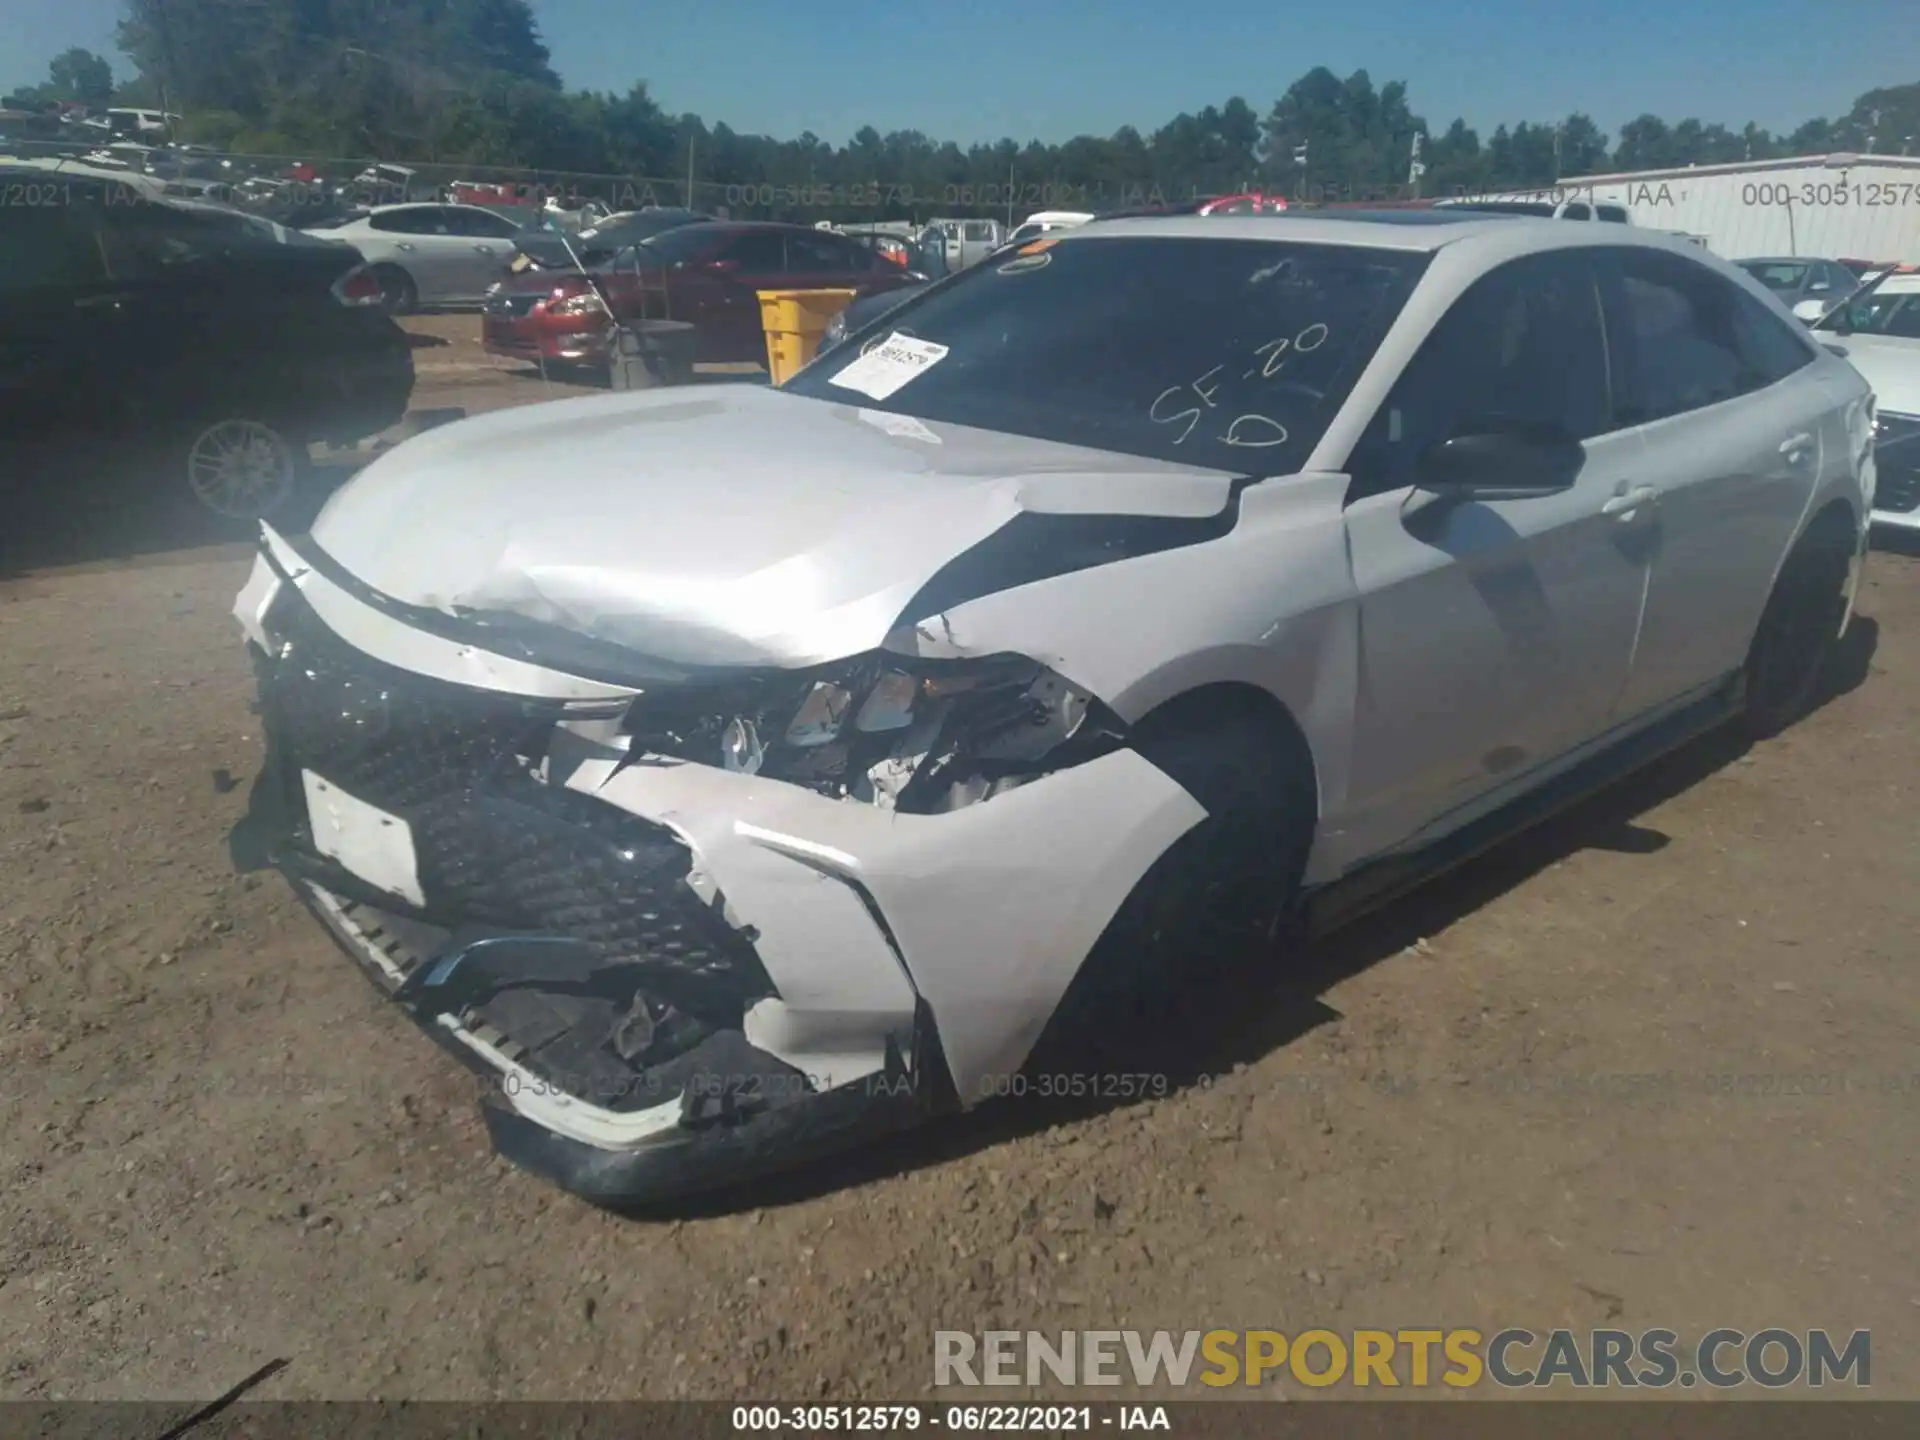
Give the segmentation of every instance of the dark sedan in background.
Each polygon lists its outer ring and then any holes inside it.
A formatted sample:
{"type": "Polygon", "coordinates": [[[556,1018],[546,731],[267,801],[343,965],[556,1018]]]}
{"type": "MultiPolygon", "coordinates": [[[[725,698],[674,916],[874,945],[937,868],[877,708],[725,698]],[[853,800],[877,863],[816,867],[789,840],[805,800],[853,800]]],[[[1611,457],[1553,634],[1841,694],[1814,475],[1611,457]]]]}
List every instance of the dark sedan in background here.
{"type": "Polygon", "coordinates": [[[355,249],[306,237],[238,212],[168,201],[126,182],[50,169],[0,167],[0,188],[23,199],[0,210],[0,433],[8,443],[0,480],[29,491],[122,472],[173,487],[225,518],[250,521],[274,512],[290,497],[306,468],[309,442],[352,443],[387,428],[405,414],[415,378],[407,336],[379,309],[380,289],[355,249]]]}
{"type": "Polygon", "coordinates": [[[766,353],[758,290],[844,288],[867,295],[915,286],[914,274],[845,236],[795,225],[713,221],[668,229],[578,273],[522,272],[494,288],[484,306],[483,344],[494,355],[537,362],[605,366],[613,324],[647,320],[689,322],[696,328],[693,363],[763,362],[766,353]]]}

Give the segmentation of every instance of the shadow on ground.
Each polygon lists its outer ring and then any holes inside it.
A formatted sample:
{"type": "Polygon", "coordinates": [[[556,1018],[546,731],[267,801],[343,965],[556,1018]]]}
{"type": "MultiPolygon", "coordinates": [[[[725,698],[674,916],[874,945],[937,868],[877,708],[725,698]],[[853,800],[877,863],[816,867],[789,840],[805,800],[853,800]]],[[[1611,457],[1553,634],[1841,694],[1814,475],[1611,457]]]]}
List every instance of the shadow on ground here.
{"type": "MultiPolygon", "coordinates": [[[[1207,984],[1205,1002],[1173,1024],[1137,1037],[1124,1068],[1128,1076],[1166,1076],[1169,1095],[1282,1049],[1339,1014],[1322,997],[1334,986],[1438,933],[1559,861],[1588,848],[1650,857],[1668,848],[1671,838],[1639,818],[1745,756],[1750,746],[1742,731],[1731,725],[1686,744],[1617,784],[1305,949],[1286,956],[1269,955],[1242,969],[1234,984],[1207,984]]],[[[963,1158],[1002,1143],[1151,1099],[1135,1089],[1129,1094],[1058,1100],[1029,1097],[991,1101],[976,1110],[942,1118],[864,1149],[682,1204],[631,1211],[640,1220],[707,1217],[787,1204],[963,1158]]],[[[1813,709],[1818,710],[1867,681],[1880,629],[1871,617],[1857,616],[1832,660],[1813,709]]]]}

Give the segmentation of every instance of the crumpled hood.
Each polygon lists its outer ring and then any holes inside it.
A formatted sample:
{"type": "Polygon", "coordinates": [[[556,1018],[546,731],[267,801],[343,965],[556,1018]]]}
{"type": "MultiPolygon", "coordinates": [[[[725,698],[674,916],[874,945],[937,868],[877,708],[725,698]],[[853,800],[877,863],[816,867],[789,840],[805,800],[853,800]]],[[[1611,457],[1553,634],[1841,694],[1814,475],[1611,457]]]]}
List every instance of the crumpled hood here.
{"type": "Polygon", "coordinates": [[[311,539],[360,581],[391,598],[456,614],[472,611],[517,614],[683,665],[809,664],[875,648],[919,589],[946,563],[1024,511],[1186,517],[1218,515],[1231,497],[1227,474],[837,405],[741,383],[558,401],[494,413],[424,433],[374,462],[331,499],[313,527],[311,539]]]}

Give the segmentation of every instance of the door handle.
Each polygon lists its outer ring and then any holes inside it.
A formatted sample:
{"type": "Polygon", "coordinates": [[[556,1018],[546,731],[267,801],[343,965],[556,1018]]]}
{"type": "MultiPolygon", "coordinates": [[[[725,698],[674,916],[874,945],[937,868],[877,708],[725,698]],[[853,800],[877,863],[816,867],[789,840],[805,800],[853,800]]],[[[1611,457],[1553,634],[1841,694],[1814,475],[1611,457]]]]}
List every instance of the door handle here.
{"type": "Polygon", "coordinates": [[[399,251],[411,252],[416,248],[415,245],[409,242],[396,242],[395,247],[399,251]]]}
{"type": "Polygon", "coordinates": [[[497,253],[494,247],[486,244],[475,244],[473,247],[475,251],[488,255],[493,255],[497,253]]]}
{"type": "Polygon", "coordinates": [[[1601,513],[1607,516],[1628,517],[1641,507],[1657,500],[1659,491],[1652,485],[1641,485],[1612,496],[1602,504],[1601,513]]]}
{"type": "Polygon", "coordinates": [[[73,307],[79,309],[117,308],[132,297],[131,293],[121,292],[78,297],[73,302],[73,307]]]}
{"type": "Polygon", "coordinates": [[[1790,464],[1798,464],[1804,459],[1813,446],[1814,438],[1809,432],[1793,436],[1779,446],[1779,453],[1786,457],[1790,464]]]}

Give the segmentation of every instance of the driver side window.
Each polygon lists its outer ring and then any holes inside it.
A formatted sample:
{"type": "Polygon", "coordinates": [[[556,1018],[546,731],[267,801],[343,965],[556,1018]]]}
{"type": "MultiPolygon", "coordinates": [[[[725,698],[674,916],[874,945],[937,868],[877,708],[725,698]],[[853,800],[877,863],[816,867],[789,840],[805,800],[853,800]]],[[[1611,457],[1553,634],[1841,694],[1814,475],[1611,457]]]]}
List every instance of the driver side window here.
{"type": "Polygon", "coordinates": [[[1561,250],[1514,260],[1479,279],[1459,297],[1423,342],[1354,449],[1348,467],[1354,478],[1349,500],[1414,485],[1420,455],[1449,438],[1491,428],[1542,427],[1585,441],[1612,428],[1608,370],[1597,279],[1584,250],[1561,250]]]}

